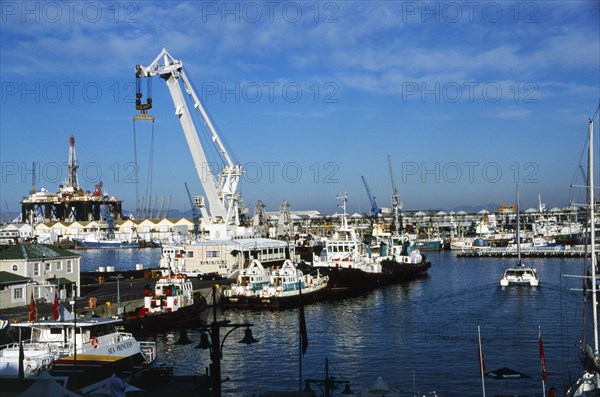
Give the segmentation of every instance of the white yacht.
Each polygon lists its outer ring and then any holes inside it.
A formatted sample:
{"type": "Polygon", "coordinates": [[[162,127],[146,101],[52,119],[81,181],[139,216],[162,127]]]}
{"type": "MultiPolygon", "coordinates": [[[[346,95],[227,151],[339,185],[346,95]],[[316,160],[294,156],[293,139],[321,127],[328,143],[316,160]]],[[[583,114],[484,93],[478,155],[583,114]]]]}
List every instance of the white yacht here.
{"type": "Polygon", "coordinates": [[[501,277],[500,280],[500,285],[503,287],[507,287],[511,285],[528,285],[536,288],[539,284],[539,278],[535,268],[527,267],[522,263],[521,256],[519,229],[520,229],[519,200],[519,191],[517,185],[517,200],[516,223],[516,232],[517,254],[518,257],[517,266],[507,269],[501,277]]]}

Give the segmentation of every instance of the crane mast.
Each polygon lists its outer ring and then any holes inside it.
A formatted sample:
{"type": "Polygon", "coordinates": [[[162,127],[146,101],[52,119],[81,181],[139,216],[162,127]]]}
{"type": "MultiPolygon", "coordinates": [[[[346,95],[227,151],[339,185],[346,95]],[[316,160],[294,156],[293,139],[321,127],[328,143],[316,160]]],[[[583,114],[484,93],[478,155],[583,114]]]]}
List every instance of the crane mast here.
{"type": "Polygon", "coordinates": [[[371,211],[372,215],[377,215],[381,213],[381,209],[377,205],[375,196],[373,196],[364,176],[361,176],[363,183],[369,199],[371,206],[371,211]]]}
{"type": "MultiPolygon", "coordinates": [[[[205,206],[201,208],[203,217],[208,226],[214,226],[210,230],[212,238],[221,237],[229,233],[231,229],[240,225],[239,212],[239,201],[238,186],[243,170],[241,166],[234,164],[213,124],[185,72],[181,61],[173,58],[165,48],[149,66],[136,65],[136,78],[159,76],[165,80],[175,106],[175,113],[178,117],[182,126],[194,163],[199,178],[208,202],[208,211],[205,206]],[[195,111],[199,112],[210,133],[212,141],[221,157],[224,165],[217,178],[214,173],[211,165],[208,161],[183,93],[184,91],[189,97],[195,111]]],[[[141,103],[141,93],[137,92],[136,108],[143,112],[151,108],[152,104],[150,97],[145,105],[141,103]]]]}
{"type": "Polygon", "coordinates": [[[392,190],[391,199],[394,216],[396,231],[399,232],[402,230],[402,223],[401,216],[400,212],[402,207],[402,203],[400,203],[399,196],[397,188],[395,184],[393,173],[393,169],[390,154],[387,157],[392,190]]]}

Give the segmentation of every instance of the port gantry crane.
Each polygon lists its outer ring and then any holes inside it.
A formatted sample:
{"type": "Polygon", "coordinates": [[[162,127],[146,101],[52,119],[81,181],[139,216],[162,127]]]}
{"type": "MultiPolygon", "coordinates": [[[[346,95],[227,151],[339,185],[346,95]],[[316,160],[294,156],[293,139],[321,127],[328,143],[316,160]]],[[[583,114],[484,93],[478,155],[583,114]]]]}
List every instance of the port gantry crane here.
{"type": "Polygon", "coordinates": [[[241,198],[238,192],[238,187],[243,170],[241,166],[234,163],[231,158],[213,124],[185,72],[182,61],[174,59],[167,50],[163,49],[149,66],[136,65],[136,76],[138,89],[136,95],[136,109],[144,113],[153,106],[150,97],[144,105],[140,88],[140,78],[158,76],[165,80],[175,106],[175,113],[178,117],[182,126],[186,140],[193,158],[194,164],[207,199],[208,210],[203,202],[200,209],[211,238],[220,238],[230,235],[240,228],[240,204],[241,198]],[[217,177],[212,171],[211,163],[208,162],[189,108],[184,96],[183,91],[188,95],[194,110],[199,113],[210,133],[212,143],[214,144],[224,166],[217,177]]]}
{"type": "Polygon", "coordinates": [[[375,216],[376,216],[381,213],[381,209],[377,205],[375,196],[373,196],[370,189],[364,176],[361,176],[364,185],[371,205],[371,214],[375,216]]]}

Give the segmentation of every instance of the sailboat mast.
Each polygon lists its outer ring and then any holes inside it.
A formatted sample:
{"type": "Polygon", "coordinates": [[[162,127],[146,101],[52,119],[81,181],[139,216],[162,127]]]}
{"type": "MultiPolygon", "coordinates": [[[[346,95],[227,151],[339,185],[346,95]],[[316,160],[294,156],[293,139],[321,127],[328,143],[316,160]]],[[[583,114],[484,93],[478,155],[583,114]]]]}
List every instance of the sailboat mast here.
{"type": "Polygon", "coordinates": [[[599,342],[597,324],[598,324],[597,303],[596,269],[595,229],[595,208],[594,185],[594,145],[593,122],[590,118],[589,125],[589,160],[588,169],[589,189],[590,211],[590,237],[591,259],[592,299],[593,326],[594,346],[594,355],[598,354],[599,348],[599,342]]]}
{"type": "Polygon", "coordinates": [[[518,267],[522,265],[521,259],[520,240],[520,220],[519,203],[520,199],[519,196],[519,187],[517,183],[516,192],[516,196],[517,201],[516,206],[516,233],[517,247],[518,263],[517,261],[518,267]]]}

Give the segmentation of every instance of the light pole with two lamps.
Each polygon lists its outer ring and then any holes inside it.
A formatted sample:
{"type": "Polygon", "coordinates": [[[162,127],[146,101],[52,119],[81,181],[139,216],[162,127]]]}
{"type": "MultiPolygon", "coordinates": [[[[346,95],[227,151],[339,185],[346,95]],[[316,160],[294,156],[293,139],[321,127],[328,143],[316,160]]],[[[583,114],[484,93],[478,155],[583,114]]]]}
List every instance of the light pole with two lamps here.
{"type": "Polygon", "coordinates": [[[205,349],[211,349],[210,354],[211,360],[210,369],[210,373],[212,384],[212,397],[221,397],[221,363],[223,346],[227,337],[235,330],[239,328],[246,327],[244,337],[238,343],[250,344],[259,342],[253,336],[250,327],[254,325],[250,323],[242,323],[236,324],[226,320],[217,321],[216,304],[216,293],[217,285],[212,286],[213,300],[213,322],[199,329],[202,333],[200,343],[194,348],[205,349]],[[231,328],[224,336],[221,341],[220,332],[220,328],[231,328]],[[210,334],[211,340],[207,339],[210,334]]]}

